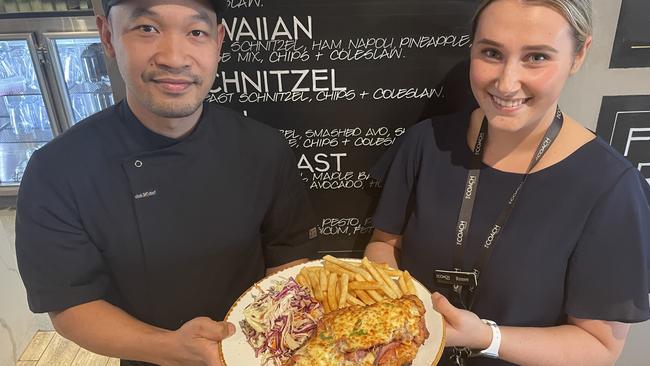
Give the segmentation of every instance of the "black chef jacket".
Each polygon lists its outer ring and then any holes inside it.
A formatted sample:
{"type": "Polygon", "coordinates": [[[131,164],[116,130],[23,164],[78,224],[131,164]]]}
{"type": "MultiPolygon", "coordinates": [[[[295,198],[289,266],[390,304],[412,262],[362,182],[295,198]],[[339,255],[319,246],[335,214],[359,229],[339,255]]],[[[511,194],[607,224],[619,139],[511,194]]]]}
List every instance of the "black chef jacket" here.
{"type": "Polygon", "coordinates": [[[313,221],[307,195],[298,175],[295,157],[281,135],[274,129],[213,103],[205,103],[203,113],[193,132],[181,141],[155,134],[139,122],[126,103],[120,103],[81,122],[34,153],[25,172],[19,192],[16,225],[16,246],[19,269],[26,288],[30,309],[35,312],[51,312],[103,298],[142,321],[165,329],[176,329],[185,322],[200,315],[221,320],[238,296],[264,275],[266,268],[309,256],[308,232],[313,221]]]}

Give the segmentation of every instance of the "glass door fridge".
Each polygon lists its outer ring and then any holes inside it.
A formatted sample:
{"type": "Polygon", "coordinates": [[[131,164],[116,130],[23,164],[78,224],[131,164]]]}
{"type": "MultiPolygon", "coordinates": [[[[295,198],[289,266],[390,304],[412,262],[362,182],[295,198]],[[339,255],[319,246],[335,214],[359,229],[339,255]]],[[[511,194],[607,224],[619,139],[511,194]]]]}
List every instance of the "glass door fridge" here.
{"type": "Polygon", "coordinates": [[[0,34],[0,187],[15,186],[19,184],[28,160],[34,151],[53,138],[58,131],[56,124],[52,123],[55,119],[53,104],[48,92],[47,83],[40,62],[36,44],[32,33],[20,33],[16,34],[0,34]]]}
{"type": "Polygon", "coordinates": [[[61,96],[65,116],[63,120],[65,127],[69,127],[85,118],[114,104],[114,100],[101,42],[96,32],[68,32],[64,33],[44,33],[56,79],[56,85],[61,96]]]}
{"type": "Polygon", "coordinates": [[[121,93],[121,78],[109,79],[109,75],[116,74],[116,66],[112,60],[105,60],[92,10],[70,11],[3,14],[0,10],[0,204],[12,205],[18,192],[18,188],[28,160],[37,149],[84,118],[114,104],[114,96],[111,87],[121,93]]]}

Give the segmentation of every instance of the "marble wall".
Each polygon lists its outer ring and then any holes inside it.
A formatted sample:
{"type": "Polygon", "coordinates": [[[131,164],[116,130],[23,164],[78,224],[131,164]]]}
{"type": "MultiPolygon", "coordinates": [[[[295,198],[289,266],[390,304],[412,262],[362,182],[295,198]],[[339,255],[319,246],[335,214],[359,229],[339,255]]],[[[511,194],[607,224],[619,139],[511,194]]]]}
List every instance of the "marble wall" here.
{"type": "Polygon", "coordinates": [[[34,315],[28,309],[24,287],[17,269],[14,240],[15,236],[14,224],[15,220],[15,210],[0,210],[0,366],[15,366],[17,360],[35,333],[39,329],[49,330],[53,328],[46,315],[34,315]]]}

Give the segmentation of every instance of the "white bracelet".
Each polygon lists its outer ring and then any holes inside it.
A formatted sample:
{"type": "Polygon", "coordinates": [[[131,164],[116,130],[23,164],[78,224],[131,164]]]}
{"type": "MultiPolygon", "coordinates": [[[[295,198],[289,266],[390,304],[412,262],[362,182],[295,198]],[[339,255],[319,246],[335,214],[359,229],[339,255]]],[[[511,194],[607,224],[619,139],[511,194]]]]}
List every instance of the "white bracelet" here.
{"type": "Polygon", "coordinates": [[[482,319],[484,323],[490,326],[492,333],[492,339],[490,345],[486,349],[478,351],[472,351],[469,357],[486,357],[495,359],[499,357],[499,351],[501,340],[501,334],[500,330],[498,326],[494,321],[482,319]]]}

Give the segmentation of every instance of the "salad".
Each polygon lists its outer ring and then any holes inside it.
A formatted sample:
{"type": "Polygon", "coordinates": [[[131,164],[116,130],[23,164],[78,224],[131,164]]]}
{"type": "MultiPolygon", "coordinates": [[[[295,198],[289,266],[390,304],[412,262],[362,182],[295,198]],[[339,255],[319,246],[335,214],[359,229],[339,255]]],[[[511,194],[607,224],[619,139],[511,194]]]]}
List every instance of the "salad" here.
{"type": "Polygon", "coordinates": [[[269,289],[254,297],[255,301],[246,307],[244,311],[244,320],[240,321],[240,326],[248,342],[255,351],[256,358],[262,356],[262,366],[280,366],[291,357],[295,350],[301,347],[316,331],[318,320],[322,317],[324,312],[321,304],[311,296],[310,291],[299,285],[292,277],[285,282],[277,282],[269,289]]]}

